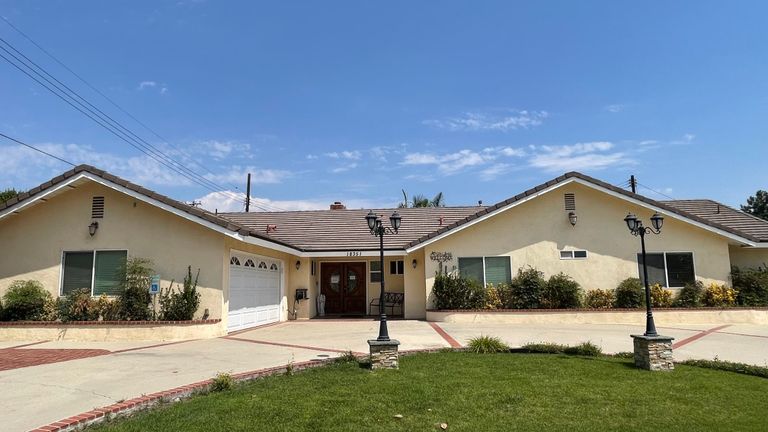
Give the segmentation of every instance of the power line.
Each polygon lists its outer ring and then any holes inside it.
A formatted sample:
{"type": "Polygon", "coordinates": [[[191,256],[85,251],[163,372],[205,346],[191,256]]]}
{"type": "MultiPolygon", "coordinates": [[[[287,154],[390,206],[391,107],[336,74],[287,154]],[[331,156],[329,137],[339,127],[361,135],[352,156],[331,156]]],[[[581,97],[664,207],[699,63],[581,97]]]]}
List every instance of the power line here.
{"type": "MultiPolygon", "coordinates": [[[[199,185],[214,192],[221,193],[235,200],[243,202],[243,199],[211,181],[201,176],[173,159],[141,138],[88,101],[15,48],[1,37],[0,41],[24,58],[26,62],[4,47],[0,46],[1,50],[15,59],[18,64],[0,52],[0,56],[10,64],[87,117],[117,137],[157,162],[199,185]],[[38,71],[39,69],[56,82],[52,81],[38,71]],[[37,76],[49,84],[46,86],[37,76]],[[19,64],[28,70],[23,69],[19,64]]],[[[260,209],[268,211],[268,207],[256,205],[260,209]]]]}
{"type": "Polygon", "coordinates": [[[6,139],[14,142],[45,155],[72,166],[75,167],[75,164],[55,155],[38,148],[34,146],[21,141],[17,139],[0,132],[0,136],[6,139]]]}
{"type": "MultiPolygon", "coordinates": [[[[28,76],[72,106],[98,124],[111,132],[111,133],[151,158],[198,184],[208,189],[225,195],[238,201],[245,201],[230,191],[181,164],[142,138],[91,103],[18,50],[1,37],[0,40],[34,66],[67,90],[65,91],[42,75],[23,61],[4,48],[0,47],[7,53],[31,71],[42,78],[68,97],[104,122],[108,124],[142,148],[138,147],[79,109],[71,103],[30,75],[7,58],[2,57],[28,76]],[[174,164],[176,168],[169,166],[168,163],[174,164]],[[158,157],[168,162],[164,164],[158,157]],[[83,105],[80,101],[85,102],[88,106],[83,105]],[[182,169],[186,174],[178,172],[182,169]],[[91,108],[96,109],[95,113],[91,108]],[[214,187],[209,187],[201,183],[214,187]]],[[[166,144],[176,149],[190,161],[207,171],[210,175],[215,175],[211,170],[199,163],[191,156],[170,142],[119,105],[105,94],[99,90],[36,42],[28,35],[12,24],[7,18],[0,16],[12,29],[21,35],[41,51],[114,106],[166,144]]],[[[283,210],[275,206],[267,205],[254,205],[262,210],[269,211],[271,207],[278,210],[283,210]]],[[[233,185],[236,190],[240,188],[233,185]]]]}
{"type": "Polygon", "coordinates": [[[642,187],[650,191],[667,198],[671,200],[676,200],[675,198],[661,192],[657,190],[651,188],[643,184],[638,182],[637,184],[642,187]]]}

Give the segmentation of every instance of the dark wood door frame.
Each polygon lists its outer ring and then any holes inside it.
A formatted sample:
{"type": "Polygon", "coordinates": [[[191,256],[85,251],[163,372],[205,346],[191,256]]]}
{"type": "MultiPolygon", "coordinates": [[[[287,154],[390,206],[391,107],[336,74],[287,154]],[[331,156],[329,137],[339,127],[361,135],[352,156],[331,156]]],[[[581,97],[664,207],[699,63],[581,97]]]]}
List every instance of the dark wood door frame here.
{"type": "Polygon", "coordinates": [[[366,315],[367,295],[367,261],[335,262],[320,262],[320,293],[326,295],[325,309],[326,315],[366,315]],[[331,280],[336,276],[337,280],[331,280]]]}

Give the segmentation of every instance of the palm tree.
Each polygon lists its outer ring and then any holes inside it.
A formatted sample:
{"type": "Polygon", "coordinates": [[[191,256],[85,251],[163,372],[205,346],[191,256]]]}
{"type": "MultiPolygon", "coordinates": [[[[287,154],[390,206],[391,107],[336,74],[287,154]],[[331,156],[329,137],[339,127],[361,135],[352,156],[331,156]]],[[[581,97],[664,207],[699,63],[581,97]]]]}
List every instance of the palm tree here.
{"type": "Polygon", "coordinates": [[[397,206],[400,208],[406,208],[410,207],[414,208],[437,207],[445,207],[444,193],[440,192],[433,198],[431,200],[424,195],[420,194],[413,195],[412,200],[409,202],[407,194],[404,189],[402,190],[404,201],[397,206]]]}

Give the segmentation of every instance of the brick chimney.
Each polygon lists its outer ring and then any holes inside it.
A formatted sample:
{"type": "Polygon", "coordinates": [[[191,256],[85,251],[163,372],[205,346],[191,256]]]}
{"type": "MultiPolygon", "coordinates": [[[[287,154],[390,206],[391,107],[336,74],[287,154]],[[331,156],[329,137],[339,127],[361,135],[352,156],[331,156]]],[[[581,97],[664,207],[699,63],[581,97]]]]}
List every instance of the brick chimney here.
{"type": "Polygon", "coordinates": [[[342,210],[346,209],[346,206],[339,201],[336,201],[330,205],[330,210],[342,210]]]}

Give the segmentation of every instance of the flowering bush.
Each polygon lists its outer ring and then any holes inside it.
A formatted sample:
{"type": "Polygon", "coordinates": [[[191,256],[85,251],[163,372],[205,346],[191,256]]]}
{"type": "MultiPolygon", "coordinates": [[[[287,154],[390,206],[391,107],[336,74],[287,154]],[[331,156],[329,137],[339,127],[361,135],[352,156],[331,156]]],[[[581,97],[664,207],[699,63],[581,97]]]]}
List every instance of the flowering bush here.
{"type": "Polygon", "coordinates": [[[672,292],[666,289],[657,283],[650,287],[652,305],[655,307],[671,307],[673,303],[673,299],[672,292]]]}
{"type": "Polygon", "coordinates": [[[594,290],[590,290],[586,292],[584,302],[586,307],[590,308],[599,309],[607,309],[613,307],[615,300],[615,296],[613,290],[608,290],[596,289],[594,290]]]}
{"type": "Polygon", "coordinates": [[[715,307],[727,307],[735,305],[738,292],[734,289],[725,285],[713,283],[706,288],[703,298],[703,301],[706,306],[715,307]]]}
{"type": "Polygon", "coordinates": [[[501,301],[500,289],[492,284],[488,284],[485,294],[485,302],[484,309],[499,309],[504,307],[502,300],[501,301]]]}

